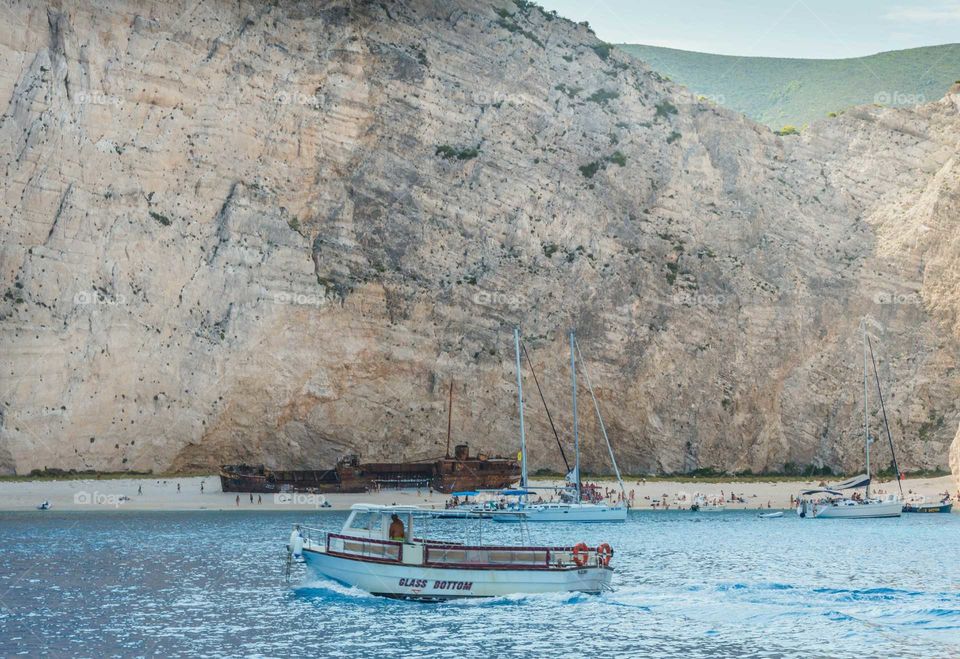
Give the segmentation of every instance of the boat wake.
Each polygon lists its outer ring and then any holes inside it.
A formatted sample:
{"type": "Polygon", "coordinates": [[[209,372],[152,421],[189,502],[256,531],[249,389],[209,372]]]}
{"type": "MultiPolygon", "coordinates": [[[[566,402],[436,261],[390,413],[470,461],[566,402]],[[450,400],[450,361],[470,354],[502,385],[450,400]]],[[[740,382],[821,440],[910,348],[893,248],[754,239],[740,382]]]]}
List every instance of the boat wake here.
{"type": "Polygon", "coordinates": [[[554,592],[552,593],[522,594],[515,594],[489,598],[475,598],[453,599],[443,603],[445,606],[478,607],[496,607],[542,605],[560,605],[579,604],[601,600],[603,596],[584,593],[570,592],[554,592]]]}
{"type": "MultiPolygon", "coordinates": [[[[555,592],[532,594],[514,594],[497,597],[450,599],[442,602],[426,603],[431,606],[460,607],[499,607],[541,605],[568,605],[604,601],[606,596],[574,592],[555,592]]],[[[291,589],[294,595],[299,598],[320,600],[343,599],[360,600],[376,604],[393,603],[401,603],[408,606],[417,602],[405,602],[375,595],[355,587],[350,587],[331,580],[312,579],[295,585],[291,589]]]]}
{"type": "Polygon", "coordinates": [[[332,580],[316,579],[311,579],[293,586],[292,591],[298,597],[309,599],[330,599],[332,595],[335,598],[367,600],[387,601],[361,589],[344,585],[332,580]]]}

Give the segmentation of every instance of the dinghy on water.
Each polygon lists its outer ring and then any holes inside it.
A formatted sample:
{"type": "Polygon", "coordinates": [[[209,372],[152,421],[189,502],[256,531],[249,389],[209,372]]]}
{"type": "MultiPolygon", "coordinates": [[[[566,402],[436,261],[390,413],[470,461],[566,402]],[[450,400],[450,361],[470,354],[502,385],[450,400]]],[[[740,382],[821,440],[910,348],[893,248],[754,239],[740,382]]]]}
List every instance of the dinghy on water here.
{"type": "Polygon", "coordinates": [[[952,509],[952,504],[949,499],[949,494],[939,501],[929,501],[924,497],[914,497],[907,501],[903,508],[903,513],[950,513],[952,509]]]}
{"type": "Polygon", "coordinates": [[[433,540],[424,537],[433,511],[412,506],[384,506],[356,503],[339,534],[296,525],[288,545],[289,566],[299,554],[313,574],[381,596],[411,600],[434,601],[458,598],[496,597],[504,595],[561,592],[599,593],[609,589],[614,569],[610,565],[613,551],[607,543],[592,548],[583,543],[572,546],[535,546],[471,545],[439,539],[433,540]]]}

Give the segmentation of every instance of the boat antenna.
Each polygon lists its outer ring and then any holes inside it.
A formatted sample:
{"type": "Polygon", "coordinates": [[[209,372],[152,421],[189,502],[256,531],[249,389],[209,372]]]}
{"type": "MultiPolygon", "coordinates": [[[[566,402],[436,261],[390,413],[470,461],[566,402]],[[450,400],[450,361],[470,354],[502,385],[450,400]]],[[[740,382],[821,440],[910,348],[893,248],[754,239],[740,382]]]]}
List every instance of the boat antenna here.
{"type": "Polygon", "coordinates": [[[898,484],[902,499],[903,495],[902,484],[899,467],[897,461],[892,438],[886,414],[876,362],[872,346],[872,342],[868,335],[867,339],[878,391],[878,395],[881,407],[884,424],[888,440],[894,467],[898,484]]]}
{"type": "Polygon", "coordinates": [[[445,459],[450,459],[450,447],[452,423],[452,400],[454,384],[453,380],[451,380],[449,388],[448,409],[448,425],[446,443],[445,459]]]}
{"type": "MultiPolygon", "coordinates": [[[[517,325],[514,330],[515,356],[520,430],[521,484],[521,490],[525,492],[527,485],[527,458],[525,434],[523,397],[522,386],[522,377],[521,373],[519,328],[517,325]]],[[[521,501],[525,501],[526,495],[521,495],[521,501]]]]}
{"type": "Polygon", "coordinates": [[[521,348],[534,380],[540,397],[546,412],[549,423],[556,439],[559,450],[568,473],[570,469],[570,466],[566,456],[560,439],[551,416],[550,411],[539,383],[532,361],[529,356],[525,343],[521,341],[521,348]]]}
{"type": "Polygon", "coordinates": [[[614,470],[617,477],[624,500],[626,502],[626,496],[625,487],[605,427],[600,412],[598,402],[593,389],[578,341],[574,336],[573,341],[583,370],[584,379],[590,392],[594,405],[601,431],[605,440],[614,470]]]}
{"type": "MultiPolygon", "coordinates": [[[[573,427],[576,465],[575,469],[576,485],[576,500],[578,504],[582,501],[582,490],[580,472],[579,424],[577,401],[576,368],[575,351],[574,347],[575,343],[575,332],[571,329],[569,337],[570,341],[570,350],[572,393],[573,427]]],[[[569,474],[569,465],[567,468],[569,474]]]]}

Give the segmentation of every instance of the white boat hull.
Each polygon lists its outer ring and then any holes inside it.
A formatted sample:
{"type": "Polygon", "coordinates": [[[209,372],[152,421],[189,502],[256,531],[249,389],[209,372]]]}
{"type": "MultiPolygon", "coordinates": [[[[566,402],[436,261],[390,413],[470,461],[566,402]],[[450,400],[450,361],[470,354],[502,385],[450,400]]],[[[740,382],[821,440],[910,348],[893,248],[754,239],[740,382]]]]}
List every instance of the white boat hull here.
{"type": "Polygon", "coordinates": [[[813,518],[835,518],[854,519],[900,517],[902,513],[903,503],[898,500],[889,500],[887,501],[879,501],[859,502],[853,505],[841,503],[837,505],[829,504],[813,504],[813,518]]]}
{"type": "Polygon", "coordinates": [[[317,577],[331,579],[345,585],[358,588],[376,595],[405,599],[430,600],[482,597],[497,597],[519,593],[529,594],[563,592],[599,593],[609,588],[613,572],[612,568],[599,566],[541,569],[484,569],[433,567],[364,561],[328,554],[321,550],[304,547],[303,556],[309,570],[317,577]]]}
{"type": "Polygon", "coordinates": [[[499,515],[492,513],[493,521],[502,522],[623,522],[627,519],[628,508],[622,506],[614,507],[601,504],[584,503],[578,504],[531,504],[518,511],[499,515]]]}

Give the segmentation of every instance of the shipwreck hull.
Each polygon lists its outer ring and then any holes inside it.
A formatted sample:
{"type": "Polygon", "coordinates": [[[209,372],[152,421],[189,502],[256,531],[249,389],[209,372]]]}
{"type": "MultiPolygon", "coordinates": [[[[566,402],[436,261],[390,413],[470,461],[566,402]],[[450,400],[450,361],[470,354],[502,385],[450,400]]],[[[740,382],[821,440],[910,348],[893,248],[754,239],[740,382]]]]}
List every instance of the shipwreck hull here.
{"type": "Polygon", "coordinates": [[[294,470],[276,471],[261,467],[249,467],[245,465],[224,465],[220,471],[221,488],[223,492],[264,493],[294,492],[345,493],[366,491],[365,487],[358,485],[353,489],[342,484],[335,469],[323,470],[294,470]]]}
{"type": "Polygon", "coordinates": [[[517,460],[501,458],[488,458],[482,454],[471,458],[465,445],[456,446],[455,457],[416,462],[386,462],[361,464],[354,455],[343,459],[334,468],[325,470],[273,470],[261,465],[223,465],[220,470],[221,487],[224,492],[243,492],[268,493],[287,492],[354,493],[383,489],[431,488],[442,493],[482,489],[499,489],[507,487],[518,480],[520,471],[517,460]]]}

